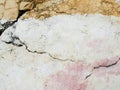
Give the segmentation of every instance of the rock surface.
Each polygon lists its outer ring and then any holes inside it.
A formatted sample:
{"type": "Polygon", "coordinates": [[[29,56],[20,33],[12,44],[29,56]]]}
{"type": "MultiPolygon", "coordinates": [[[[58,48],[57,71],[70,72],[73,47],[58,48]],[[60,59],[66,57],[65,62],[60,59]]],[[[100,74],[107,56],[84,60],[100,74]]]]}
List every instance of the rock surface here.
{"type": "Polygon", "coordinates": [[[0,0],[0,19],[11,20],[16,20],[21,14],[22,16],[15,24],[8,28],[7,28],[10,23],[1,21],[0,28],[0,32],[6,29],[0,37],[0,90],[120,90],[120,17],[120,0],[0,0]],[[26,12],[23,16],[21,13],[21,11],[26,12]]]}
{"type": "Polygon", "coordinates": [[[0,5],[1,9],[0,14],[0,19],[13,20],[15,20],[17,18],[18,14],[18,5],[16,1],[17,0],[0,0],[0,5]]]}
{"type": "Polygon", "coordinates": [[[0,36],[4,31],[4,30],[13,25],[16,21],[10,21],[4,20],[0,20],[0,36]]]}
{"type": "Polygon", "coordinates": [[[34,5],[34,1],[36,0],[0,0],[0,19],[11,20],[16,20],[19,14],[19,11],[22,10],[29,10],[33,9],[34,5]]]}
{"type": "Polygon", "coordinates": [[[111,15],[120,16],[120,7],[119,0],[118,1],[114,0],[50,0],[52,1],[45,2],[41,4],[37,4],[35,8],[29,12],[25,12],[27,13],[24,15],[23,14],[23,18],[27,18],[31,17],[38,18],[42,19],[45,18],[56,15],[63,14],[77,14],[75,13],[79,14],[77,13],[82,14],[89,14],[100,13],[105,15],[109,15],[107,16],[111,15]]]}
{"type": "Polygon", "coordinates": [[[51,17],[47,19],[42,20],[28,19],[23,20],[19,20],[12,26],[5,31],[0,38],[0,90],[120,90],[120,32],[120,18],[112,16],[111,17],[98,14],[90,15],[84,15],[75,14],[71,15],[60,15],[51,17]]]}
{"type": "Polygon", "coordinates": [[[29,18],[31,17],[43,19],[52,16],[62,14],[77,14],[75,13],[83,14],[87,14],[100,13],[106,15],[111,15],[120,16],[120,1],[118,0],[0,0],[0,19],[15,20],[16,20],[19,15],[20,10],[24,10],[27,12],[21,17],[25,18],[29,18]]]}

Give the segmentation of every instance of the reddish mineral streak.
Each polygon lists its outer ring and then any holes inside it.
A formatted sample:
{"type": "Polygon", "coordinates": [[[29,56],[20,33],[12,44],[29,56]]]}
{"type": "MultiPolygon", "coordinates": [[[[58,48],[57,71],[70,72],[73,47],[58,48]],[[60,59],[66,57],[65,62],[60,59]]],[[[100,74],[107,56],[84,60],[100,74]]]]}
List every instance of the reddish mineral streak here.
{"type": "Polygon", "coordinates": [[[102,60],[98,61],[100,62],[95,62],[94,65],[94,67],[105,66],[107,66],[113,64],[119,60],[119,57],[113,57],[111,58],[106,58],[102,60]]]}
{"type": "Polygon", "coordinates": [[[44,90],[87,90],[87,86],[90,85],[90,81],[89,83],[87,79],[84,78],[88,75],[88,73],[86,75],[86,72],[89,72],[89,74],[90,74],[92,70],[94,71],[91,73],[94,74],[99,77],[100,75],[103,78],[105,78],[106,82],[109,82],[109,76],[112,75],[117,75],[119,74],[120,76],[120,63],[117,63],[116,65],[109,69],[110,68],[100,68],[94,69],[93,70],[93,65],[99,66],[102,65],[103,65],[103,66],[111,64],[118,60],[118,57],[113,57],[113,58],[101,60],[100,62],[96,62],[96,63],[92,65],[90,64],[89,64],[82,62],[74,62],[66,65],[66,69],[62,71],[58,71],[57,73],[50,76],[49,77],[44,84],[44,90]],[[107,76],[104,76],[105,75],[107,76]]]}
{"type": "Polygon", "coordinates": [[[87,86],[87,81],[84,81],[84,77],[83,74],[87,69],[88,71],[87,66],[86,64],[83,64],[79,62],[80,63],[75,63],[69,64],[67,65],[65,70],[64,71],[60,71],[54,75],[51,75],[48,81],[44,83],[46,84],[45,85],[44,90],[86,90],[87,86]]]}
{"type": "Polygon", "coordinates": [[[81,84],[79,80],[80,76],[78,76],[74,75],[76,76],[72,75],[68,74],[70,73],[60,72],[58,73],[52,77],[50,77],[49,81],[45,83],[46,87],[45,85],[44,90],[86,90],[87,84],[87,82],[81,82],[81,84]]]}
{"type": "MultiPolygon", "coordinates": [[[[118,62],[118,63],[114,65],[109,67],[110,68],[104,67],[100,67],[99,69],[95,69],[94,71],[94,75],[95,74],[100,77],[103,77],[105,75],[109,75],[107,76],[114,75],[120,75],[120,62],[118,62]]],[[[104,63],[103,65],[105,65],[104,63]]],[[[112,60],[112,62],[113,62],[113,61],[112,60]]],[[[115,64],[115,61],[114,62],[115,64]]],[[[107,64],[108,66],[108,63],[107,64]]]]}
{"type": "Polygon", "coordinates": [[[113,58],[107,59],[107,58],[103,60],[100,61],[102,62],[97,62],[93,65],[96,65],[94,66],[98,68],[94,69],[94,72],[93,72],[96,76],[101,77],[102,77],[106,75],[107,77],[105,78],[109,78],[111,74],[112,75],[120,75],[120,66],[119,57],[111,57],[113,58]]]}
{"type": "Polygon", "coordinates": [[[89,47],[93,50],[91,51],[96,51],[97,53],[101,52],[101,48],[103,41],[104,40],[94,40],[87,43],[88,48],[89,47]]]}

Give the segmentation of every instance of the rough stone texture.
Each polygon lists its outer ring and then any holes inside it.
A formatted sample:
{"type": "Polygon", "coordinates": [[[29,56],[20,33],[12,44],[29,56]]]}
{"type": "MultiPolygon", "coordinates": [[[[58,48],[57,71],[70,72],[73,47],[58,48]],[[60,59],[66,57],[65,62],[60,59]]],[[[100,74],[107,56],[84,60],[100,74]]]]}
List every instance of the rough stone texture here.
{"type": "Polygon", "coordinates": [[[72,13],[87,14],[100,13],[106,15],[111,15],[120,16],[120,5],[119,0],[0,0],[0,10],[1,8],[0,15],[0,19],[2,19],[15,20],[18,16],[19,10],[28,10],[24,16],[23,14],[23,18],[27,18],[32,17],[37,18],[41,18],[41,19],[49,17],[54,15],[63,14],[74,14],[72,13]],[[6,17],[8,13],[9,13],[8,17],[6,17]],[[14,11],[15,13],[13,13],[14,11]],[[12,15],[14,14],[14,16],[12,15]]]}
{"type": "Polygon", "coordinates": [[[13,20],[15,20],[18,16],[18,5],[16,1],[14,0],[1,0],[0,5],[0,7],[4,8],[0,11],[0,15],[1,13],[0,18],[0,19],[13,20]]]}
{"type": "Polygon", "coordinates": [[[20,20],[19,19],[17,23],[6,30],[5,31],[0,38],[0,90],[120,90],[120,32],[120,18],[111,16],[112,17],[97,14],[93,15],[82,15],[76,14],[78,15],[61,15],[52,17],[41,21],[33,19],[20,20]]]}
{"type": "Polygon", "coordinates": [[[19,9],[22,10],[28,10],[33,8],[34,6],[32,2],[21,2],[19,6],[19,9]]]}
{"type": "Polygon", "coordinates": [[[4,11],[4,6],[2,5],[0,5],[0,20],[2,18],[4,11]]]}
{"type": "Polygon", "coordinates": [[[24,16],[23,14],[23,18],[30,18],[28,17],[41,18],[41,19],[46,18],[54,15],[65,14],[73,14],[77,13],[82,14],[87,14],[100,13],[106,15],[111,15],[120,16],[120,4],[116,2],[118,2],[119,1],[111,0],[50,0],[52,1],[48,1],[41,4],[37,4],[35,9],[34,9],[29,12],[27,12],[24,16]]]}
{"type": "MultiPolygon", "coordinates": [[[[120,16],[119,4],[119,0],[113,1],[115,0],[0,0],[0,16],[3,19],[7,19],[12,20],[17,19],[19,10],[31,10],[24,14],[22,18],[27,18],[31,17],[43,19],[44,20],[27,19],[23,20],[19,19],[15,24],[4,31],[0,38],[0,90],[120,90],[120,18],[115,16],[120,16]],[[95,14],[95,13],[100,13],[105,15],[95,14]]],[[[4,27],[0,26],[1,30],[4,27]]]]}
{"type": "Polygon", "coordinates": [[[12,20],[16,20],[19,14],[19,10],[28,10],[33,9],[34,5],[34,0],[0,0],[0,19],[12,20]]]}

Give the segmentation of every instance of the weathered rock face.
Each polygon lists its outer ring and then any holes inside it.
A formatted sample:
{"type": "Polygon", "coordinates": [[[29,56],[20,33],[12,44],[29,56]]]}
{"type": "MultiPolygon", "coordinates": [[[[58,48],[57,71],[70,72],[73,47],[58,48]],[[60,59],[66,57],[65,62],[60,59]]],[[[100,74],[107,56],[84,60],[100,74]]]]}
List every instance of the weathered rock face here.
{"type": "Polygon", "coordinates": [[[100,13],[106,15],[111,15],[120,16],[120,4],[116,2],[118,2],[119,1],[111,0],[53,0],[53,2],[46,2],[41,4],[37,4],[35,9],[31,10],[31,11],[26,13],[23,17],[26,18],[32,17],[37,18],[46,18],[54,15],[65,14],[76,14],[74,13],[83,14],[87,14],[100,13]],[[53,3],[55,4],[52,4],[53,3]]]}
{"type": "Polygon", "coordinates": [[[0,19],[12,20],[16,20],[18,16],[19,12],[19,10],[29,10],[33,8],[34,6],[34,0],[0,0],[0,19]]]}
{"type": "Polygon", "coordinates": [[[111,15],[120,16],[120,7],[119,0],[0,0],[0,19],[14,20],[18,17],[19,11],[20,10],[29,10],[24,16],[23,14],[23,18],[27,18],[32,17],[37,18],[41,18],[41,19],[49,17],[54,15],[65,14],[71,14],[76,13],[83,14],[87,14],[100,13],[106,15],[111,15]]]}
{"type": "Polygon", "coordinates": [[[1,8],[0,15],[0,19],[2,19],[13,20],[17,18],[18,14],[18,6],[16,1],[14,0],[0,0],[0,8],[1,6],[0,10],[1,8]]]}
{"type": "Polygon", "coordinates": [[[97,14],[93,15],[81,15],[78,14],[74,15],[60,15],[49,18],[41,21],[33,19],[20,20],[14,25],[6,30],[2,35],[0,39],[0,90],[58,90],[120,90],[120,32],[120,18],[112,16],[111,17],[97,14]]]}
{"type": "MultiPolygon", "coordinates": [[[[15,20],[18,16],[19,10],[25,11],[30,10],[23,15],[16,23],[4,31],[0,38],[0,90],[120,90],[120,19],[120,15],[119,6],[120,0],[67,0],[0,0],[0,16],[2,19],[15,20]],[[30,19],[25,19],[25,18],[35,17],[30,19]],[[101,14],[95,14],[99,12],[101,14]],[[37,20],[34,18],[40,18],[37,20]]],[[[4,27],[0,26],[0,30],[4,27]]]]}

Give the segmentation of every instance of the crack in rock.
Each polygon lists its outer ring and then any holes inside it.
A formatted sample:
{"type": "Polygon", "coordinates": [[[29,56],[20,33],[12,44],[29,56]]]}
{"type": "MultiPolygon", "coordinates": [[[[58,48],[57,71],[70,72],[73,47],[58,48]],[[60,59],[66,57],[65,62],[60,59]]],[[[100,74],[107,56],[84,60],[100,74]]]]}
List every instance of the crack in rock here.
{"type": "Polygon", "coordinates": [[[51,54],[49,52],[41,51],[43,52],[33,51],[27,48],[29,47],[24,43],[26,42],[22,42],[19,38],[20,37],[14,36],[12,36],[13,34],[11,32],[11,37],[12,40],[8,42],[6,41],[2,41],[7,44],[11,44],[18,47],[25,46],[26,50],[31,53],[44,54],[48,54],[50,58],[51,57],[53,59],[63,61],[69,61],[74,62],[74,60],[70,59],[63,59],[55,57],[51,54]]]}
{"type": "Polygon", "coordinates": [[[27,51],[32,53],[43,54],[47,54],[53,59],[63,61],[69,61],[73,62],[75,60],[69,59],[63,59],[55,57],[51,54],[47,52],[41,52],[33,51],[29,50],[27,46],[25,45],[23,46],[25,46],[27,51]]]}
{"type": "Polygon", "coordinates": [[[85,80],[89,78],[93,73],[91,73],[89,74],[85,77],[85,80]]]}
{"type": "Polygon", "coordinates": [[[3,40],[2,41],[7,44],[12,44],[12,45],[20,47],[24,45],[23,44],[20,40],[19,37],[15,36],[14,36],[12,32],[9,33],[10,37],[11,40],[7,41],[3,40]]]}
{"type": "MultiPolygon", "coordinates": [[[[53,59],[63,61],[69,61],[74,62],[74,60],[70,59],[63,59],[55,57],[51,54],[47,52],[42,51],[44,52],[33,51],[27,48],[29,47],[24,43],[26,42],[22,42],[19,38],[20,37],[12,36],[12,32],[11,35],[12,41],[8,41],[10,42],[2,41],[7,44],[11,44],[18,47],[25,46],[25,48],[28,52],[33,53],[42,54],[46,54],[50,56],[48,57],[51,57],[53,59]],[[19,41],[19,43],[16,43],[16,41],[19,41]]],[[[91,73],[87,75],[86,75],[84,80],[86,80],[91,77],[94,73],[94,70],[97,69],[104,67],[107,68],[114,66],[120,61],[120,57],[119,60],[118,60],[115,62],[111,64],[107,65],[101,65],[93,67],[93,69],[92,73],[91,73]]]]}
{"type": "Polygon", "coordinates": [[[7,21],[7,22],[2,24],[0,21],[0,34],[1,36],[3,32],[8,28],[13,25],[14,25],[15,22],[17,22],[17,20],[13,21],[7,21]]]}
{"type": "Polygon", "coordinates": [[[119,60],[118,60],[115,62],[111,64],[107,65],[101,65],[94,67],[94,69],[98,69],[102,67],[108,68],[114,66],[115,65],[120,61],[120,57],[119,60]]]}
{"type": "Polygon", "coordinates": [[[91,78],[92,74],[94,74],[94,70],[97,69],[102,68],[100,67],[108,68],[114,66],[118,63],[119,63],[120,59],[119,57],[119,60],[118,60],[115,62],[111,64],[107,65],[101,65],[94,67],[93,66],[93,70],[92,73],[88,74],[85,78],[86,81],[90,76],[91,78]]]}

